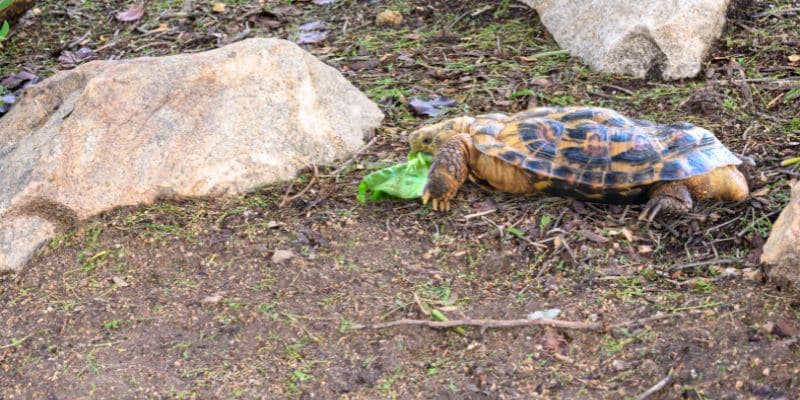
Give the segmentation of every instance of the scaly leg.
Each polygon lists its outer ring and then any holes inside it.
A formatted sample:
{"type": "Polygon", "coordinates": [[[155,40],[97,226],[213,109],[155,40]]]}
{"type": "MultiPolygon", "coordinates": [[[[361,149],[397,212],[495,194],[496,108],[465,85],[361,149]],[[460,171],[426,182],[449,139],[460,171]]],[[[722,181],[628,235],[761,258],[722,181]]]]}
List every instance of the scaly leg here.
{"type": "Polygon", "coordinates": [[[660,212],[671,214],[683,214],[687,213],[692,209],[693,201],[690,193],[687,187],[681,181],[674,181],[672,182],[666,182],[658,184],[650,191],[649,200],[640,215],[638,220],[651,222],[660,212]]]}
{"type": "Polygon", "coordinates": [[[430,200],[434,210],[443,211],[448,211],[450,207],[450,201],[467,178],[469,173],[468,163],[470,151],[473,147],[472,138],[467,134],[463,133],[453,136],[442,145],[434,156],[428,177],[428,182],[423,192],[422,199],[424,205],[430,200]]]}

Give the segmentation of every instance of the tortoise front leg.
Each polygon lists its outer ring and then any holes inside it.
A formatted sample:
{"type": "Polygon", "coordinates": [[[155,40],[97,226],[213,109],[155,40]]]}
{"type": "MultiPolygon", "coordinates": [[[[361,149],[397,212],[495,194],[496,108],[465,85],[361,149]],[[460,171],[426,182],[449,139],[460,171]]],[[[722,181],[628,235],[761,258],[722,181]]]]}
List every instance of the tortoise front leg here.
{"type": "Polygon", "coordinates": [[[428,181],[422,195],[422,202],[426,205],[430,199],[433,210],[448,211],[450,207],[450,201],[467,178],[469,173],[468,163],[470,151],[473,147],[472,138],[468,134],[462,133],[452,137],[445,142],[434,156],[428,177],[428,181]]]}
{"type": "Polygon", "coordinates": [[[690,212],[693,206],[693,201],[690,192],[684,183],[680,181],[672,181],[657,184],[650,192],[649,199],[645,207],[639,216],[639,221],[646,221],[650,222],[661,212],[669,214],[684,214],[690,212]]]}

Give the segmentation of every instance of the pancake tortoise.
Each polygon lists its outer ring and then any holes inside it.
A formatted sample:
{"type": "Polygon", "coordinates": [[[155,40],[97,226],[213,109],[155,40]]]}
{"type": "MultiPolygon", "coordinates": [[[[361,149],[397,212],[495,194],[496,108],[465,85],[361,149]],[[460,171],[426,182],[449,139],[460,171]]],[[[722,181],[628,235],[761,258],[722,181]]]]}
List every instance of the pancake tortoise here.
{"type": "Polygon", "coordinates": [[[446,211],[450,209],[450,201],[468,177],[495,190],[512,193],[533,193],[542,192],[585,200],[620,204],[647,203],[640,216],[641,220],[651,221],[658,213],[686,213],[692,209],[693,201],[706,200],[742,201],[749,196],[748,182],[738,168],[743,161],[729,150],[709,131],[686,122],[666,124],[628,118],[613,110],[595,107],[537,107],[511,116],[497,113],[451,119],[418,129],[410,135],[411,152],[425,152],[434,154],[422,200],[426,205],[430,200],[435,210],[446,211]]]}

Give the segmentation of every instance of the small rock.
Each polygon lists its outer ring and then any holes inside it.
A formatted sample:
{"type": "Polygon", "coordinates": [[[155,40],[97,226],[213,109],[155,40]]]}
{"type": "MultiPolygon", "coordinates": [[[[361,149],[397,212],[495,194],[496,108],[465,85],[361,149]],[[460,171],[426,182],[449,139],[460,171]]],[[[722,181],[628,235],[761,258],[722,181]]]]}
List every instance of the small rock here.
{"type": "Polygon", "coordinates": [[[294,257],[294,253],[292,251],[288,250],[278,250],[273,253],[273,254],[271,258],[271,261],[276,264],[281,264],[289,260],[294,257]]]}
{"type": "Polygon", "coordinates": [[[734,277],[739,275],[740,274],[740,270],[736,268],[732,267],[728,267],[724,269],[720,275],[722,277],[734,277]]]}
{"type": "Polygon", "coordinates": [[[800,60],[800,54],[793,54],[787,57],[790,62],[799,62],[800,60]]]}
{"type": "Polygon", "coordinates": [[[221,301],[223,297],[223,293],[219,292],[213,294],[208,296],[201,300],[202,303],[213,304],[215,304],[221,301]]]}
{"type": "Polygon", "coordinates": [[[392,26],[396,27],[402,24],[403,20],[402,15],[398,12],[391,10],[386,10],[376,15],[376,24],[379,26],[392,26]]]}
{"type": "Polygon", "coordinates": [[[226,4],[221,2],[216,2],[212,4],[212,12],[217,13],[224,13],[226,9],[226,4]]]}
{"type": "Polygon", "coordinates": [[[759,282],[763,280],[763,275],[761,271],[757,269],[749,268],[745,268],[741,270],[742,274],[742,275],[746,280],[757,281],[759,282]]]}
{"type": "Polygon", "coordinates": [[[128,283],[121,278],[119,277],[114,276],[113,278],[112,276],[112,282],[116,285],[120,287],[128,287],[129,285],[128,283]]]}
{"type": "Polygon", "coordinates": [[[643,254],[648,254],[652,252],[652,246],[646,245],[638,245],[637,248],[638,253],[643,254]]]}
{"type": "Polygon", "coordinates": [[[629,369],[634,366],[635,362],[627,362],[620,360],[616,360],[612,361],[611,365],[614,370],[618,372],[621,372],[629,369]]]}

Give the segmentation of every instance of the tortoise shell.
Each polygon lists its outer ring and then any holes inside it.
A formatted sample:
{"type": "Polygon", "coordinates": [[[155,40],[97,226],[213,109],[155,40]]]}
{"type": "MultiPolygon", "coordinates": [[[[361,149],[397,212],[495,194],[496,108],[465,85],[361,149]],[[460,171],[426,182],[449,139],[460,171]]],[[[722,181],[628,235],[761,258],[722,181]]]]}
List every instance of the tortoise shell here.
{"type": "Polygon", "coordinates": [[[628,118],[613,110],[595,107],[548,107],[533,109],[513,115],[489,114],[478,116],[472,126],[472,135],[477,151],[530,172],[533,180],[552,184],[540,185],[544,190],[554,194],[616,202],[628,202],[645,195],[647,187],[657,182],[680,180],[707,173],[719,167],[742,163],[709,131],[685,122],[670,124],[662,124],[628,118]]]}

